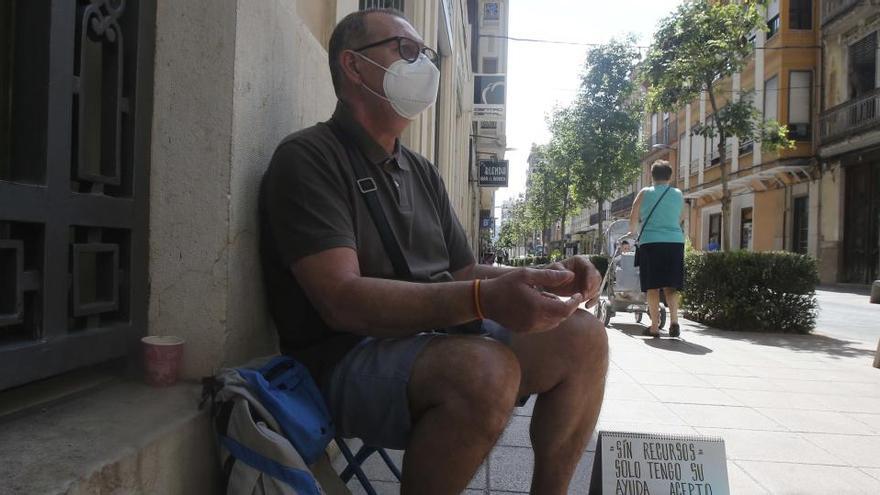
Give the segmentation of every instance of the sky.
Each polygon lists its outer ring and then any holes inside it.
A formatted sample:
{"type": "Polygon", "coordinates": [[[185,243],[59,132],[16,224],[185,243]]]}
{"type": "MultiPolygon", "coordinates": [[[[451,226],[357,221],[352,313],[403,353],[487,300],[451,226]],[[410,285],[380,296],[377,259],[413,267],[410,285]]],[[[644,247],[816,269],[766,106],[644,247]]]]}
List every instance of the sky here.
{"type": "MultiPolygon", "coordinates": [[[[569,104],[576,94],[588,47],[582,46],[515,41],[510,40],[508,46],[507,115],[507,147],[516,149],[507,151],[505,158],[509,160],[510,168],[509,187],[497,189],[495,217],[500,217],[500,206],[504,200],[525,191],[526,160],[532,143],[546,143],[551,138],[546,126],[545,116],[556,106],[569,104]]],[[[633,33],[637,38],[639,45],[648,45],[659,20],[666,16],[679,4],[679,0],[510,0],[509,37],[540,39],[579,43],[601,43],[633,33]]]]}

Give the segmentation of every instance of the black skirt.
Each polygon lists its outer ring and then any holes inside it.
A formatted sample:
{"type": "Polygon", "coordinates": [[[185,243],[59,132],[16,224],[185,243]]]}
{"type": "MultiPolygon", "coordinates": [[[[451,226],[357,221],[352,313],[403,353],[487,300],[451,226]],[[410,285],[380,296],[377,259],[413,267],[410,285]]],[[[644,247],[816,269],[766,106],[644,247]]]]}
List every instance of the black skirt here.
{"type": "Polygon", "coordinates": [[[643,292],[649,290],[670,287],[681,291],[684,287],[684,243],[649,243],[638,245],[639,255],[640,285],[643,292]]]}

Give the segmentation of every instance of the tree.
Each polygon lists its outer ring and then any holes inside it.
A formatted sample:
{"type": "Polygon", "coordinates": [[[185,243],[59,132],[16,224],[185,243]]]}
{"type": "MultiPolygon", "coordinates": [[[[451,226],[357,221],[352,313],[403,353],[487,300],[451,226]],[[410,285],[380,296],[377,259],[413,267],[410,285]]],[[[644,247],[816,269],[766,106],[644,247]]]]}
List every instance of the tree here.
{"type": "Polygon", "coordinates": [[[525,198],[521,194],[513,203],[506,214],[500,229],[498,242],[498,246],[508,249],[525,244],[525,239],[531,228],[526,217],[525,198]]]}
{"type": "Polygon", "coordinates": [[[580,164],[576,180],[578,197],[595,201],[599,208],[599,243],[603,246],[603,205],[609,195],[631,184],[639,176],[642,147],[638,137],[643,105],[640,100],[634,75],[639,55],[632,38],[621,41],[613,41],[595,48],[588,53],[579,95],[572,109],[572,142],[580,164]]]}
{"type": "MultiPolygon", "coordinates": [[[[729,191],[725,149],[727,139],[734,136],[759,141],[765,149],[770,150],[793,146],[793,142],[787,138],[787,128],[774,121],[765,122],[747,98],[740,97],[739,101],[730,101],[720,107],[720,81],[741,71],[753,49],[750,36],[759,30],[766,30],[763,11],[766,0],[743,0],[737,3],[708,0],[686,0],[669,16],[662,20],[642,67],[642,78],[649,86],[647,106],[650,111],[674,111],[698,98],[703,92],[707,94],[712,111],[712,119],[705,125],[697,126],[694,133],[709,139],[718,138],[718,152],[721,165],[722,207],[722,223],[725,231],[729,229],[731,196],[729,191]]],[[[730,247],[729,234],[722,232],[722,249],[727,252],[730,247]]]]}
{"type": "MultiPolygon", "coordinates": [[[[532,226],[541,232],[542,245],[547,246],[550,240],[546,236],[551,229],[554,222],[559,219],[564,223],[571,208],[571,189],[573,164],[559,156],[556,150],[556,145],[557,136],[555,134],[548,145],[533,145],[529,159],[531,166],[527,182],[526,200],[528,216],[532,226]]],[[[562,234],[564,237],[564,226],[562,234]]]]}

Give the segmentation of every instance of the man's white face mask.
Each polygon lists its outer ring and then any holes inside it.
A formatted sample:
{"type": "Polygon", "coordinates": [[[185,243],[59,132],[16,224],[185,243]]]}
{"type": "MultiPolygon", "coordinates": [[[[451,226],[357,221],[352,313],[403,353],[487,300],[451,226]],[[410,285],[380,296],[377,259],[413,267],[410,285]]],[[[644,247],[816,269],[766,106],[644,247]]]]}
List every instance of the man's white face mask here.
{"type": "Polygon", "coordinates": [[[379,98],[388,101],[397,114],[407,119],[412,120],[436,102],[439,85],[440,73],[437,67],[423,54],[419,54],[418,59],[411,63],[401,59],[394,62],[387,68],[358,52],[352,52],[386,72],[382,81],[385,97],[370,88],[365,84],[361,84],[367,91],[379,98]]]}

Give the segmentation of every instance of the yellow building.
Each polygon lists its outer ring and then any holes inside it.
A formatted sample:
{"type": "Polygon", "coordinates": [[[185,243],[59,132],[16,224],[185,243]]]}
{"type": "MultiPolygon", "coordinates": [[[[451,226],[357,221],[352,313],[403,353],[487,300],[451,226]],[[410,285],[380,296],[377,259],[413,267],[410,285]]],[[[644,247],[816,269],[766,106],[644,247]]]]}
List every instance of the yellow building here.
{"type": "MultiPolygon", "coordinates": [[[[807,0],[774,0],[769,3],[765,13],[768,30],[754,33],[755,49],[741,72],[718,82],[715,91],[719,109],[745,92],[766,120],[775,119],[789,127],[790,136],[796,143],[796,148],[767,153],[754,143],[729,138],[724,166],[728,167],[729,187],[732,195],[730,225],[722,225],[721,205],[720,162],[717,150],[717,138],[710,140],[690,134],[696,124],[712,120],[711,104],[705,94],[695,101],[674,113],[648,115],[644,132],[651,148],[644,158],[643,184],[650,183],[649,167],[656,159],[667,159],[674,167],[676,184],[684,192],[688,211],[686,229],[689,239],[695,248],[704,250],[711,240],[721,243],[722,236],[728,236],[731,248],[761,251],[786,250],[804,253],[822,258],[818,243],[820,196],[819,168],[816,158],[818,93],[815,82],[820,78],[819,13],[818,2],[807,0]]],[[[829,281],[834,276],[824,268],[833,260],[823,259],[823,273],[829,281]]]]}

